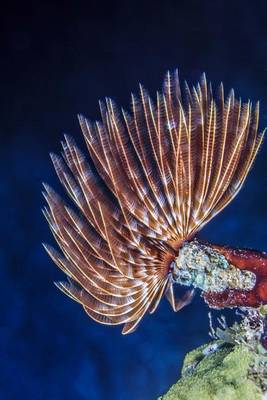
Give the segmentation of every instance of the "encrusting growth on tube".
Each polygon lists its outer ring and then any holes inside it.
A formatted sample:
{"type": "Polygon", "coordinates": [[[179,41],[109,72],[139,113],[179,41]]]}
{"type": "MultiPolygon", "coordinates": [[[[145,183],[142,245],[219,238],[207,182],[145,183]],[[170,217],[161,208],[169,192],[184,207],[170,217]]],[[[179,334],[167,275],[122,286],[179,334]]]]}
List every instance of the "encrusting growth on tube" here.
{"type": "Polygon", "coordinates": [[[196,239],[190,242],[186,242],[179,250],[179,254],[173,263],[173,271],[172,271],[174,282],[182,285],[195,287],[207,292],[221,293],[228,289],[235,289],[248,291],[254,289],[256,282],[256,276],[253,272],[246,270],[241,270],[228,262],[224,255],[211,247],[200,243],[196,239]]]}

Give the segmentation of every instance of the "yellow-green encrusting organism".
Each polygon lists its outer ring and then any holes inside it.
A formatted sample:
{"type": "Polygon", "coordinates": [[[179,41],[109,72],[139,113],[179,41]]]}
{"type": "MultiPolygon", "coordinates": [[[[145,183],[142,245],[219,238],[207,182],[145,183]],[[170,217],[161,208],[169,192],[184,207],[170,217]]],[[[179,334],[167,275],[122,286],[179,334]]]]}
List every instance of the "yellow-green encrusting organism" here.
{"type": "MultiPolygon", "coordinates": [[[[166,394],[162,396],[159,400],[234,400],[263,400],[262,392],[255,382],[249,376],[250,363],[254,361],[252,354],[248,352],[245,346],[240,345],[233,349],[228,348],[222,349],[210,355],[201,361],[199,365],[191,376],[186,374],[187,359],[185,359],[185,363],[181,379],[174,385],[170,389],[166,394]]],[[[193,358],[198,356],[205,346],[200,347],[187,356],[193,358]]]]}
{"type": "Polygon", "coordinates": [[[228,327],[224,318],[220,319],[220,326],[215,330],[212,328],[213,341],[207,345],[204,345],[190,352],[186,355],[180,379],[158,400],[265,400],[267,393],[267,352],[261,342],[262,335],[265,331],[266,327],[266,316],[267,308],[264,306],[257,310],[253,309],[249,309],[243,314],[240,322],[228,327]]]}

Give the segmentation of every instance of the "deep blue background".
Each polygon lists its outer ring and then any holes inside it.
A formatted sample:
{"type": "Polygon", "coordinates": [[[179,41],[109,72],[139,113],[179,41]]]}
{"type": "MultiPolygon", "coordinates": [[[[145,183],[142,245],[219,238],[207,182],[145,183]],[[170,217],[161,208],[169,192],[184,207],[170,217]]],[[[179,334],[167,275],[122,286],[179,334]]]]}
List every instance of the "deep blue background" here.
{"type": "MultiPolygon", "coordinates": [[[[0,275],[0,399],[69,400],[151,400],[162,394],[177,379],[184,353],[208,340],[208,327],[207,308],[198,295],[191,305],[179,313],[174,314],[164,299],[155,315],[145,318],[139,329],[133,335],[121,336],[120,329],[98,325],[87,317],[79,306],[64,296],[54,287],[53,282],[63,277],[41,247],[41,241],[54,242],[42,214],[41,182],[45,181],[60,190],[48,155],[49,151],[59,151],[63,132],[71,133],[84,148],[76,116],[79,111],[92,119],[99,118],[98,99],[108,95],[127,107],[130,91],[137,91],[139,80],[152,92],[160,88],[164,71],[178,66],[182,78],[195,83],[203,70],[216,85],[222,80],[228,90],[233,86],[242,97],[261,101],[261,127],[267,125],[267,10],[264,1],[165,1],[159,2],[111,1],[107,3],[90,1],[84,2],[9,2],[1,10],[1,40],[0,68],[1,72],[0,177],[1,216],[0,275]]],[[[265,143],[247,180],[244,188],[235,200],[201,232],[201,238],[222,244],[266,250],[267,206],[266,154],[267,150],[265,143]]]]}

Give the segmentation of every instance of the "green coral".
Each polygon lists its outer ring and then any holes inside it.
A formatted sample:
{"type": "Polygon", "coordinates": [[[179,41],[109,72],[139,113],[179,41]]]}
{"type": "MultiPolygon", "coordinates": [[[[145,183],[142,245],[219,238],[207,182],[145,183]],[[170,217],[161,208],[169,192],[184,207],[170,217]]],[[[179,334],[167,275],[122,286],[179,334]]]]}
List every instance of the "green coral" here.
{"type": "Polygon", "coordinates": [[[256,400],[262,400],[262,391],[257,385],[249,376],[249,372],[252,364],[254,364],[253,353],[250,352],[245,345],[238,345],[233,347],[227,346],[217,350],[206,356],[202,353],[208,346],[203,346],[189,353],[185,359],[181,378],[165,395],[160,398],[162,400],[256,400]]]}
{"type": "Polygon", "coordinates": [[[173,385],[167,393],[157,400],[263,400],[267,390],[267,353],[261,344],[261,336],[263,332],[265,317],[261,310],[249,310],[244,314],[241,322],[230,327],[227,327],[224,317],[220,321],[220,327],[215,330],[211,327],[212,331],[212,335],[215,340],[192,351],[186,355],[183,366],[181,376],[177,383],[173,385]]]}

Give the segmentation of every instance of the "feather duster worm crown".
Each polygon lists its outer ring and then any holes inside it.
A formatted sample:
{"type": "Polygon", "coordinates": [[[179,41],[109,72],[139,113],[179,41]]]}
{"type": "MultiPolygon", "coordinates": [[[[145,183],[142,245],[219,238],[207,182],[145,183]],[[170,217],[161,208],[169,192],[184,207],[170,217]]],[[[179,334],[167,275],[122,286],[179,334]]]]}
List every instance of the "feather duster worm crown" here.
{"type": "Polygon", "coordinates": [[[79,120],[90,155],[90,163],[71,138],[66,136],[63,144],[63,156],[51,155],[57,175],[76,207],[76,211],[65,205],[63,201],[49,186],[45,185],[45,197],[48,205],[44,212],[61,253],[46,245],[47,251],[57,265],[69,278],[67,282],[60,282],[56,285],[65,293],[82,305],[87,314],[97,322],[113,325],[124,324],[123,334],[132,332],[147,311],[154,313],[164,293],[176,311],[190,301],[193,293],[190,289],[182,299],[175,299],[173,287],[175,281],[173,264],[184,243],[190,242],[198,231],[233,199],[241,188],[261,144],[263,135],[258,133],[259,104],[243,103],[235,97],[233,89],[225,100],[222,83],[215,97],[204,75],[196,86],[191,88],[186,83],[181,94],[177,71],[166,75],[162,92],[158,93],[154,102],[141,85],[139,96],[131,96],[131,113],[117,108],[110,98],[100,105],[102,121],[92,123],[80,115],[79,120]]]}

